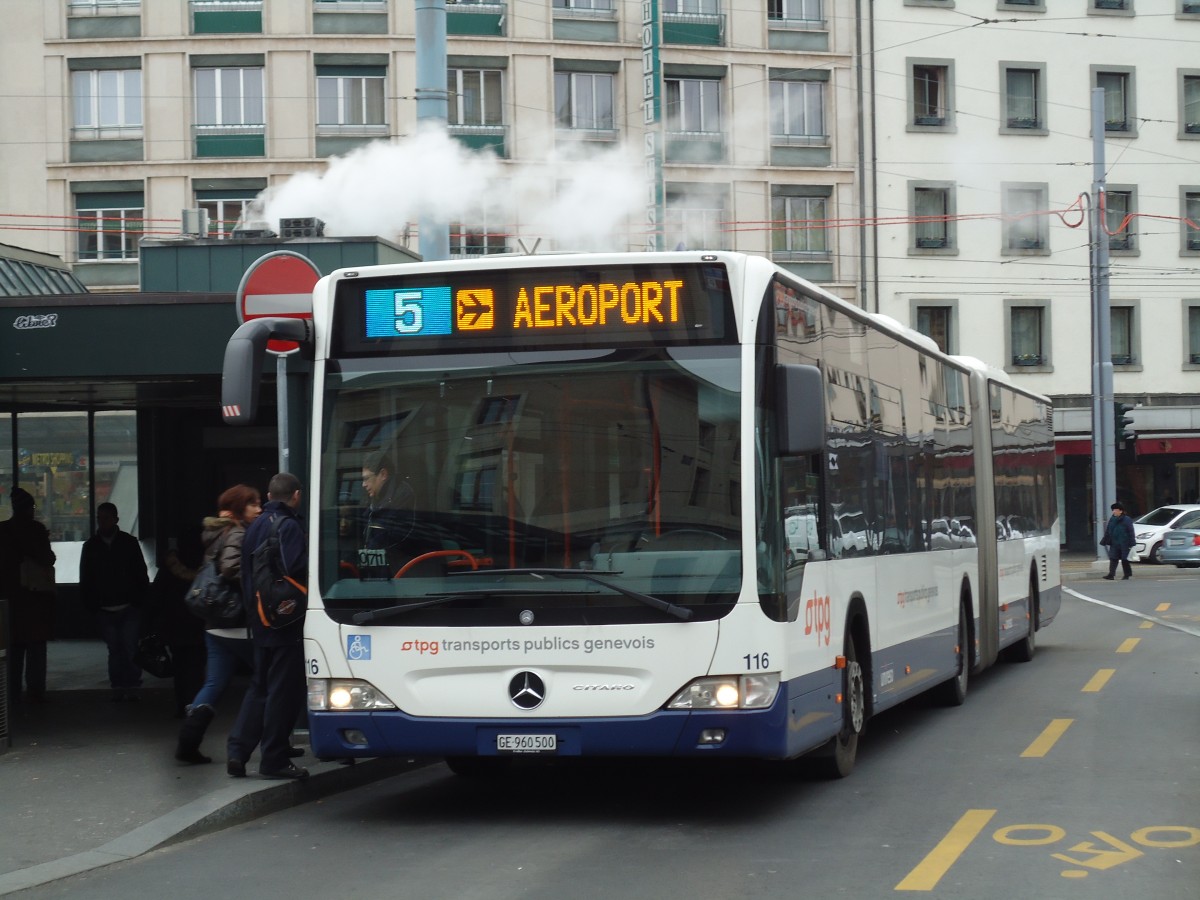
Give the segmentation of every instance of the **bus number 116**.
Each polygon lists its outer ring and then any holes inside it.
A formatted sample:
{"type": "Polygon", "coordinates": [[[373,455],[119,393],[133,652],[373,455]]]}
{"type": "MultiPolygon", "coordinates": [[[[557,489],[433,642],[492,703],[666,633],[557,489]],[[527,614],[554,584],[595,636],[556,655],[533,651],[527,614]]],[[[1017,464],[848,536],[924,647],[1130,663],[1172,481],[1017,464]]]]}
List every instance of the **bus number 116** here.
{"type": "Polygon", "coordinates": [[[746,664],[746,669],[749,671],[769,669],[769,657],[767,652],[745,655],[743,658],[746,664]]]}

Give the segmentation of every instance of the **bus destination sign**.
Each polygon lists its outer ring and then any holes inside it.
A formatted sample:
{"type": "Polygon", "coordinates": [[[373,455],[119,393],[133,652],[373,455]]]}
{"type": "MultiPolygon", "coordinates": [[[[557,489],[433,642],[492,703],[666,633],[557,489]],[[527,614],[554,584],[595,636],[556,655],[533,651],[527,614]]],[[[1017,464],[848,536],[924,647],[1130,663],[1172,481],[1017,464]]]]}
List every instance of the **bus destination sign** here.
{"type": "Polygon", "coordinates": [[[356,296],[360,317],[356,329],[363,343],[376,345],[383,341],[442,348],[611,343],[700,343],[725,340],[730,311],[728,276],[723,264],[622,265],[582,270],[575,268],[494,269],[483,273],[463,271],[409,277],[363,279],[358,282],[343,281],[339,287],[339,327],[349,326],[347,302],[356,296]]]}

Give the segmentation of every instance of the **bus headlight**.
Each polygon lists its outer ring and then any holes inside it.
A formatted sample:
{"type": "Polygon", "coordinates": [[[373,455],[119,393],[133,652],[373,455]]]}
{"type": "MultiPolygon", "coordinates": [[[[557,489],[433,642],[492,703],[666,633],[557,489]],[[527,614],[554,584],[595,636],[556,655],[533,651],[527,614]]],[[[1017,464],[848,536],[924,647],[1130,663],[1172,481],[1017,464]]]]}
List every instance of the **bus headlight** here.
{"type": "Polygon", "coordinates": [[[351,711],[395,709],[395,704],[380,691],[367,681],[355,679],[309,679],[308,684],[308,708],[312,710],[325,711],[351,711]]]}
{"type": "Polygon", "coordinates": [[[755,709],[769,707],[774,701],[779,689],[779,673],[763,673],[750,675],[711,676],[695,679],[678,692],[667,705],[667,709],[755,709]]]}

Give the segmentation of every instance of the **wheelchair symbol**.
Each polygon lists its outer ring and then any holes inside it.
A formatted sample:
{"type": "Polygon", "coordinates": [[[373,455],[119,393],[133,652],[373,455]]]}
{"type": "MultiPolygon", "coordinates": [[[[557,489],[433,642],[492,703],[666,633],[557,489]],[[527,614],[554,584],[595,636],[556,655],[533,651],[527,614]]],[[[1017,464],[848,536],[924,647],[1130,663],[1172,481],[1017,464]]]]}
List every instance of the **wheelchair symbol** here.
{"type": "Polygon", "coordinates": [[[371,660],[371,635],[349,635],[347,638],[347,659],[354,661],[371,660]]]}

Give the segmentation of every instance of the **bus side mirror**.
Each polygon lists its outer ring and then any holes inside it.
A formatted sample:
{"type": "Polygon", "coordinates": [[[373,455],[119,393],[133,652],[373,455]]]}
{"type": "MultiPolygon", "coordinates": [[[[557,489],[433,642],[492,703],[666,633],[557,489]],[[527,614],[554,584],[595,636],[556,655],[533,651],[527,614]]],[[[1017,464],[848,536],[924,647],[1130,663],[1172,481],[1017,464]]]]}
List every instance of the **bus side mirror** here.
{"type": "Polygon", "coordinates": [[[256,421],[263,363],[268,339],[275,338],[298,341],[303,346],[312,344],[311,320],[263,317],[248,320],[237,329],[226,344],[222,375],[222,412],[224,423],[232,425],[250,425],[256,421]]]}
{"type": "Polygon", "coordinates": [[[793,364],[781,364],[776,367],[776,393],[778,449],[781,456],[795,456],[820,452],[824,446],[826,426],[824,381],[821,372],[816,366],[793,364]]]}

